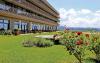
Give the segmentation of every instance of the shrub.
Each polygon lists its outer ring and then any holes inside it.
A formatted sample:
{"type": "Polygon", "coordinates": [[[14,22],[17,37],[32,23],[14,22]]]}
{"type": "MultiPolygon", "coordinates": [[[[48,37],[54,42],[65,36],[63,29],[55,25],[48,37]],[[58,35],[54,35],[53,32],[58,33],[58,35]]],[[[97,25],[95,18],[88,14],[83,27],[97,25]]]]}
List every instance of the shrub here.
{"type": "Polygon", "coordinates": [[[49,47],[54,45],[54,43],[50,40],[45,39],[41,38],[33,38],[35,39],[25,41],[22,43],[24,47],[30,47],[34,46],[39,47],[49,47]]]}
{"type": "Polygon", "coordinates": [[[14,35],[19,35],[20,33],[18,29],[14,29],[13,32],[14,35]]]}
{"type": "Polygon", "coordinates": [[[24,47],[32,47],[33,46],[33,42],[29,40],[27,41],[25,41],[22,43],[24,47]]]}
{"type": "Polygon", "coordinates": [[[97,62],[98,60],[100,63],[100,34],[96,33],[97,34],[92,34],[92,36],[90,40],[91,43],[89,47],[90,51],[93,51],[96,55],[97,62]]]}
{"type": "Polygon", "coordinates": [[[11,35],[13,33],[9,30],[5,30],[4,28],[1,28],[0,31],[0,35],[11,35]]]}
{"type": "Polygon", "coordinates": [[[85,55],[85,51],[89,50],[93,51],[96,55],[96,59],[100,62],[100,33],[93,32],[89,34],[87,34],[80,32],[74,32],[67,30],[69,31],[65,30],[63,33],[61,40],[61,43],[66,46],[67,51],[69,51],[69,53],[75,56],[79,61],[79,63],[83,63],[84,57],[85,55]]]}
{"type": "Polygon", "coordinates": [[[69,51],[69,54],[73,55],[78,59],[79,63],[83,63],[84,58],[85,54],[85,52],[87,49],[89,43],[88,43],[86,38],[84,34],[81,32],[73,32],[69,31],[71,32],[67,31],[65,32],[64,32],[63,36],[61,40],[62,40],[62,45],[63,43],[66,47],[67,51],[69,51]]]}
{"type": "Polygon", "coordinates": [[[0,30],[0,35],[4,35],[5,34],[5,30],[6,29],[2,28],[0,30]]]}
{"type": "Polygon", "coordinates": [[[36,38],[33,40],[33,44],[38,47],[48,47],[54,45],[52,41],[50,40],[45,39],[41,38],[36,38]]]}

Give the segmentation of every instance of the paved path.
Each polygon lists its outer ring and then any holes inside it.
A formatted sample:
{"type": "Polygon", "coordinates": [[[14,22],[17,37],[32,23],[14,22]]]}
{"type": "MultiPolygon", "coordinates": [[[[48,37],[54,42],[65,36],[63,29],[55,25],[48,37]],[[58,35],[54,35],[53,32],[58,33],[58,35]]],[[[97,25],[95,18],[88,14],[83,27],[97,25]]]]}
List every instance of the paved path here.
{"type": "Polygon", "coordinates": [[[39,35],[34,37],[41,38],[53,39],[53,35],[39,35]]]}

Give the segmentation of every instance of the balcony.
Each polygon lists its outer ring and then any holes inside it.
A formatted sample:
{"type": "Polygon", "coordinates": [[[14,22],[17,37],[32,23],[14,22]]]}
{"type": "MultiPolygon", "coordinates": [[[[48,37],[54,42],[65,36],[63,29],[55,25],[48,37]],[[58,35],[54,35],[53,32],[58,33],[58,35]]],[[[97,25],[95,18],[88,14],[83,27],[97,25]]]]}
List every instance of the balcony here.
{"type": "Polygon", "coordinates": [[[47,19],[42,19],[44,18],[37,17],[32,14],[26,14],[28,15],[24,14],[17,14],[14,12],[13,12],[6,10],[0,9],[0,16],[6,17],[19,20],[32,21],[32,22],[45,24],[53,26],[58,25],[58,23],[51,21],[47,19]]]}
{"type": "Polygon", "coordinates": [[[53,13],[53,10],[52,10],[46,5],[47,4],[42,1],[36,0],[28,0],[34,3],[42,8],[48,12],[52,14],[56,17],[58,17],[58,13],[57,15],[54,11],[53,13]],[[38,5],[38,3],[39,3],[39,4],[38,5]]]}
{"type": "Polygon", "coordinates": [[[47,17],[53,20],[55,20],[55,18],[49,15],[47,15],[49,14],[44,12],[40,10],[39,10],[31,4],[27,2],[24,1],[20,2],[19,2],[15,0],[6,0],[6,1],[18,6],[19,6],[26,9],[31,10],[31,11],[36,13],[47,17]],[[34,10],[34,8],[35,8],[35,9],[34,10]]]}

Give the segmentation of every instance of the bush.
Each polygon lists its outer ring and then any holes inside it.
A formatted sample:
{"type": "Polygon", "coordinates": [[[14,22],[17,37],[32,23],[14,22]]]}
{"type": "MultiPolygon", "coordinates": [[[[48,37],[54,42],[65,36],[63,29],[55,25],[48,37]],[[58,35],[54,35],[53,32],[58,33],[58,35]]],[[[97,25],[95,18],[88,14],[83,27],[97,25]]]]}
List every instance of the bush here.
{"type": "Polygon", "coordinates": [[[5,34],[5,30],[6,29],[2,28],[0,30],[0,35],[4,35],[5,34]]]}
{"type": "Polygon", "coordinates": [[[39,47],[49,47],[54,45],[54,43],[50,40],[45,39],[41,38],[33,38],[35,39],[25,41],[23,42],[23,46],[26,47],[30,47],[34,46],[39,47]]]}
{"type": "Polygon", "coordinates": [[[33,40],[33,44],[38,47],[49,47],[55,44],[50,40],[45,39],[41,38],[36,38],[33,40]]]}
{"type": "Polygon", "coordinates": [[[29,40],[28,41],[24,41],[23,44],[24,47],[32,47],[33,46],[33,42],[29,40]]]}
{"type": "Polygon", "coordinates": [[[18,29],[14,29],[13,32],[14,35],[19,35],[20,33],[18,29]]]}
{"type": "Polygon", "coordinates": [[[11,35],[12,34],[11,30],[6,30],[3,28],[1,28],[0,31],[0,35],[11,35]]]}

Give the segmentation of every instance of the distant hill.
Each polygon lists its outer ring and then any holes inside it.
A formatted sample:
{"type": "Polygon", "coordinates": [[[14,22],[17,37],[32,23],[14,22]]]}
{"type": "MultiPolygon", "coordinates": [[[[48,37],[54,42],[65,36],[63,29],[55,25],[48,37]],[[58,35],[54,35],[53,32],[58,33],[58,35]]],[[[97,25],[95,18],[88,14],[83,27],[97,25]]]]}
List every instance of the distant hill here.
{"type": "Polygon", "coordinates": [[[63,26],[58,26],[58,30],[64,30],[65,27],[63,26]]]}
{"type": "MultiPolygon", "coordinates": [[[[85,31],[89,30],[100,31],[100,28],[88,28],[76,27],[67,27],[67,29],[78,31],[85,31]]],[[[59,25],[58,30],[64,30],[66,28],[64,26],[60,26],[59,25]]]]}

